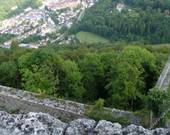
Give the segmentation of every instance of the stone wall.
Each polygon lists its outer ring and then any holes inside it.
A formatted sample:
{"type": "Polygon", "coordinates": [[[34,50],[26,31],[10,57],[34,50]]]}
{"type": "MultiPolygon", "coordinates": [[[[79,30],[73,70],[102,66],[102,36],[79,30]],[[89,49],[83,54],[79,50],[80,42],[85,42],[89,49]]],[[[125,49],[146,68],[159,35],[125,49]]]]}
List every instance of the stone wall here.
{"type": "Polygon", "coordinates": [[[3,135],[169,135],[170,133],[170,129],[164,128],[158,128],[151,130],[145,129],[145,128],[141,126],[137,126],[133,124],[124,127],[118,123],[114,123],[104,120],[96,121],[92,119],[80,118],[82,119],[76,119],[70,122],[66,123],[49,115],[50,114],[32,112],[25,114],[10,114],[6,112],[2,111],[0,111],[0,134],[3,135]]]}
{"type": "MultiPolygon", "coordinates": [[[[69,121],[78,118],[85,117],[84,115],[87,105],[71,101],[58,99],[52,100],[46,98],[40,99],[42,98],[38,98],[38,95],[33,93],[15,89],[3,86],[0,86],[0,109],[8,111],[15,111],[19,110],[21,112],[40,112],[47,113],[55,117],[65,121],[69,121]]],[[[113,112],[113,116],[118,117],[127,117],[132,123],[139,124],[139,118],[133,115],[133,113],[126,111],[121,111],[123,110],[104,108],[110,110],[113,112]]]]}

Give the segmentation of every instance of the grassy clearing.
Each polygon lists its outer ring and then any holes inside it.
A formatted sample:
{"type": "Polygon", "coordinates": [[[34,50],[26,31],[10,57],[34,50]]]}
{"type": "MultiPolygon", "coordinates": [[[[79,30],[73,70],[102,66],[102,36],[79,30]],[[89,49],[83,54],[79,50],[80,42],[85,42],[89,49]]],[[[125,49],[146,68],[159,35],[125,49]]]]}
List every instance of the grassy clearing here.
{"type": "Polygon", "coordinates": [[[81,42],[79,43],[85,43],[89,44],[96,43],[110,43],[110,41],[100,36],[87,32],[79,32],[76,34],[76,38],[81,42]]]}

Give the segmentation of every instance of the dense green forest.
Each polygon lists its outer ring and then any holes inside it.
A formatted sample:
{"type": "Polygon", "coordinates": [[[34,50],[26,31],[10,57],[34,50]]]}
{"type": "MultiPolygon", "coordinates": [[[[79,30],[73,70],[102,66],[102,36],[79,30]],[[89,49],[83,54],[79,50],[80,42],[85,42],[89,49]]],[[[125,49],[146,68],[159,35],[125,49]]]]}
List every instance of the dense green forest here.
{"type": "Polygon", "coordinates": [[[149,90],[153,88],[166,61],[170,50],[169,46],[125,46],[97,45],[87,46],[89,45],[71,46],[50,46],[36,50],[19,48],[14,41],[11,49],[0,49],[0,84],[4,85],[36,92],[47,95],[74,100],[87,103],[92,103],[100,98],[105,99],[105,106],[115,107],[130,110],[136,110],[145,108],[149,90]]]}
{"type": "Polygon", "coordinates": [[[104,37],[112,41],[113,42],[120,41],[131,42],[150,43],[154,44],[163,43],[169,43],[170,41],[170,5],[170,0],[99,0],[99,2],[89,9],[86,12],[82,20],[74,25],[73,26],[71,30],[71,33],[76,33],[81,31],[90,32],[104,37]],[[123,3],[125,6],[121,12],[117,11],[115,6],[119,3],[123,3]]]}

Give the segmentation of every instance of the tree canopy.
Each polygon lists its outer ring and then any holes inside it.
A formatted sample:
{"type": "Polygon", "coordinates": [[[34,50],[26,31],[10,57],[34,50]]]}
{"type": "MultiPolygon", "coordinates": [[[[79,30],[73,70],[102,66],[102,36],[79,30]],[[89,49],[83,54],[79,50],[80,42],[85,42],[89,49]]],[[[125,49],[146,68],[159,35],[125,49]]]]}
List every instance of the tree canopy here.
{"type": "Polygon", "coordinates": [[[105,100],[105,106],[115,107],[130,110],[137,110],[146,107],[146,104],[149,90],[154,86],[168,56],[170,50],[168,46],[159,47],[147,46],[108,46],[104,45],[98,46],[69,46],[48,46],[37,50],[20,48],[17,46],[17,42],[13,42],[11,49],[0,49],[0,84],[35,92],[57,97],[80,101],[86,103],[92,103],[101,98],[105,100]]]}
{"type": "Polygon", "coordinates": [[[99,0],[99,2],[89,9],[86,12],[82,20],[74,25],[73,26],[71,30],[72,33],[76,33],[81,31],[90,32],[99,35],[108,39],[113,42],[121,41],[130,42],[153,43],[151,44],[168,43],[170,42],[170,30],[169,32],[170,26],[170,1],[168,0],[99,0]],[[116,7],[118,3],[122,3],[125,5],[121,12],[119,12],[116,8],[116,7]]]}

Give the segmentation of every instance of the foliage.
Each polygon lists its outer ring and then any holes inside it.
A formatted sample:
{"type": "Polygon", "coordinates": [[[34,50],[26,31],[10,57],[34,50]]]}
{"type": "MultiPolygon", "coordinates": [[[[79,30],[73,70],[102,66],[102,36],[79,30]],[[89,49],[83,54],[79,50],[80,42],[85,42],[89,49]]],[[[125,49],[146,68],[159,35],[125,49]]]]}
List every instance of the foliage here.
{"type": "Polygon", "coordinates": [[[170,112],[168,112],[166,116],[167,119],[170,120],[170,112]]]}
{"type": "Polygon", "coordinates": [[[162,43],[169,43],[170,41],[169,36],[170,38],[170,30],[169,32],[170,26],[170,13],[169,9],[170,5],[170,1],[168,0],[127,0],[99,0],[99,2],[86,11],[85,15],[81,21],[73,25],[71,32],[76,33],[81,31],[90,32],[99,35],[108,39],[112,41],[113,42],[121,41],[132,42],[151,43],[155,44],[162,43]],[[116,8],[117,3],[123,3],[125,4],[125,8],[120,12],[117,11],[116,8]]]}
{"type": "Polygon", "coordinates": [[[122,52],[118,58],[118,63],[117,61],[116,67],[114,64],[111,68],[111,73],[113,77],[110,81],[108,85],[109,87],[108,88],[112,97],[112,104],[115,106],[122,106],[122,108],[129,108],[129,107],[133,109],[143,106],[145,102],[144,100],[145,95],[147,95],[148,88],[152,87],[154,84],[156,80],[154,80],[154,75],[155,77],[157,76],[156,71],[156,62],[155,58],[150,52],[145,49],[142,49],[138,47],[125,47],[122,52]],[[150,75],[154,74],[153,75],[153,76],[150,75]]]}
{"type": "Polygon", "coordinates": [[[140,124],[145,127],[149,127],[150,125],[150,110],[149,110],[146,108],[139,110],[134,112],[135,115],[140,118],[140,124]]]}
{"type": "Polygon", "coordinates": [[[0,43],[4,43],[4,42],[9,40],[15,37],[15,35],[9,34],[0,34],[0,43]]]}
{"type": "Polygon", "coordinates": [[[102,87],[103,89],[102,84],[104,73],[103,66],[100,60],[100,59],[99,55],[95,54],[87,54],[79,63],[80,71],[82,72],[83,76],[82,80],[85,88],[87,91],[85,97],[86,98],[89,100],[89,99],[96,100],[101,95],[98,95],[102,89],[102,87]],[[90,93],[92,94],[89,94],[90,93]]]}
{"type": "Polygon", "coordinates": [[[154,116],[159,117],[165,112],[169,109],[170,104],[169,99],[170,101],[170,95],[167,91],[161,90],[156,87],[152,89],[151,89],[149,93],[148,100],[148,105],[149,109],[153,112],[154,116]]]}
{"type": "Polygon", "coordinates": [[[82,80],[82,76],[78,68],[77,64],[73,61],[69,60],[65,60],[63,59],[59,56],[56,56],[53,58],[52,65],[54,71],[54,75],[58,77],[59,81],[59,82],[58,86],[57,91],[60,96],[63,96],[69,98],[69,97],[72,98],[81,99],[85,91],[85,90],[81,81],[82,80]]]}
{"type": "Polygon", "coordinates": [[[97,99],[99,100],[95,101],[94,109],[98,110],[97,109],[99,110],[97,111],[102,111],[102,110],[104,106],[104,100],[102,99],[97,99]]]}
{"type": "Polygon", "coordinates": [[[117,122],[123,125],[127,125],[130,124],[130,123],[126,117],[114,117],[111,110],[108,110],[104,109],[104,100],[102,99],[98,99],[95,103],[95,104],[96,105],[92,106],[86,110],[86,114],[88,117],[93,119],[97,121],[105,119],[103,120],[105,120],[113,122],[117,122]]]}
{"type": "Polygon", "coordinates": [[[28,54],[21,57],[20,57],[19,61],[19,65],[22,78],[22,85],[26,90],[30,90],[36,92],[44,92],[47,94],[54,95],[58,95],[68,97],[70,98],[73,97],[81,98],[83,93],[84,93],[84,90],[80,81],[81,79],[81,75],[79,71],[78,70],[76,63],[73,62],[69,60],[64,61],[60,56],[56,55],[52,52],[49,50],[37,50],[32,53],[28,53],[28,54]]]}
{"type": "Polygon", "coordinates": [[[15,40],[12,44],[11,49],[0,49],[0,76],[1,74],[0,84],[31,91],[39,93],[43,95],[65,98],[86,103],[93,103],[100,98],[105,99],[104,105],[108,107],[114,107],[129,110],[138,110],[146,108],[147,105],[148,91],[154,86],[166,60],[170,50],[168,46],[128,46],[118,45],[120,46],[106,45],[102,44],[89,46],[84,44],[71,46],[48,46],[37,50],[20,48],[19,49],[18,44],[15,40]]]}
{"type": "Polygon", "coordinates": [[[29,43],[38,41],[43,39],[43,37],[39,35],[31,35],[21,41],[23,43],[29,43]]]}
{"type": "Polygon", "coordinates": [[[15,86],[16,81],[17,77],[16,79],[17,75],[17,68],[16,64],[12,61],[8,61],[10,62],[2,62],[0,65],[0,71],[1,75],[0,82],[4,85],[13,87],[14,86],[15,86]]]}

